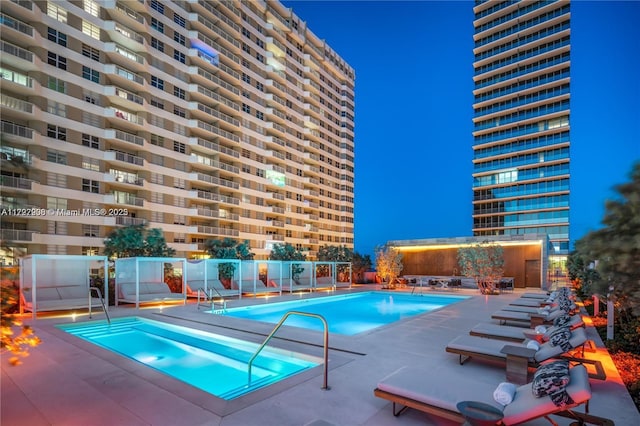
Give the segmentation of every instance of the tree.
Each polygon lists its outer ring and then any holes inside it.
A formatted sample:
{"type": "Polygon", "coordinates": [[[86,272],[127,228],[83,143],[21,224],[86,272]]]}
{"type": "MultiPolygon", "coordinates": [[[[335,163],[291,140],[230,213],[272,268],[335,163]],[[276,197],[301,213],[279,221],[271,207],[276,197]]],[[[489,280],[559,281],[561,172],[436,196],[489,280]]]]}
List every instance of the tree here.
{"type": "Polygon", "coordinates": [[[592,284],[600,279],[599,275],[595,268],[595,263],[589,259],[580,251],[575,250],[567,256],[567,268],[569,277],[571,280],[575,289],[580,292],[582,297],[589,296],[593,292],[592,284]]]}
{"type": "Polygon", "coordinates": [[[370,255],[362,255],[354,251],[352,261],[352,271],[354,278],[354,282],[364,282],[364,273],[372,268],[372,263],[370,255]]]}
{"type": "Polygon", "coordinates": [[[618,197],[605,203],[605,214],[602,222],[604,227],[598,230],[590,232],[576,242],[576,251],[582,258],[594,263],[597,274],[593,277],[593,293],[610,294],[616,298],[617,304],[622,311],[631,311],[636,315],[640,315],[640,162],[636,162],[630,174],[631,181],[614,187],[618,197]]]}
{"type": "MultiPolygon", "coordinates": [[[[288,242],[284,244],[274,244],[270,254],[270,260],[291,261],[306,261],[306,255],[301,252],[288,242]]],[[[298,283],[300,274],[304,272],[304,268],[299,264],[292,263],[292,277],[295,282],[298,283]]]]}
{"type": "Polygon", "coordinates": [[[3,281],[0,291],[0,331],[1,335],[0,346],[2,352],[10,352],[14,355],[8,359],[9,363],[15,366],[21,364],[20,357],[25,357],[29,355],[29,348],[39,345],[41,341],[34,333],[33,329],[29,326],[23,324],[19,314],[19,289],[11,282],[7,281],[3,281]],[[16,329],[20,330],[20,334],[15,334],[16,329]]]}
{"type": "Polygon", "coordinates": [[[319,261],[342,262],[352,262],[353,256],[352,250],[345,246],[331,246],[323,245],[318,251],[317,257],[319,261]]]}
{"type": "MultiPolygon", "coordinates": [[[[324,245],[319,249],[317,257],[319,261],[321,261],[351,263],[353,259],[353,251],[344,245],[338,246],[330,246],[324,245]]],[[[338,264],[336,274],[340,277],[345,277],[350,279],[348,272],[349,267],[345,264],[338,264]]]]}
{"type": "Polygon", "coordinates": [[[175,255],[175,250],[168,246],[160,228],[147,229],[146,225],[130,225],[113,230],[104,240],[104,253],[108,258],[145,257],[171,257],[175,255]]]}
{"type": "MultiPolygon", "coordinates": [[[[218,259],[229,259],[252,260],[254,256],[250,249],[249,241],[238,242],[229,237],[222,239],[210,239],[205,242],[206,249],[211,258],[218,259]]],[[[231,289],[231,285],[230,281],[233,277],[236,267],[234,263],[221,263],[218,265],[219,277],[224,286],[231,289]]]]}
{"type": "Polygon", "coordinates": [[[486,242],[471,246],[459,248],[457,252],[457,259],[462,275],[474,278],[482,294],[493,294],[495,290],[495,283],[499,281],[502,277],[504,272],[503,268],[504,264],[503,249],[500,245],[486,242]]]}
{"type": "Polygon", "coordinates": [[[377,273],[383,280],[386,284],[387,287],[393,287],[395,279],[399,276],[403,268],[403,254],[394,247],[387,245],[376,247],[376,269],[377,273]]]}

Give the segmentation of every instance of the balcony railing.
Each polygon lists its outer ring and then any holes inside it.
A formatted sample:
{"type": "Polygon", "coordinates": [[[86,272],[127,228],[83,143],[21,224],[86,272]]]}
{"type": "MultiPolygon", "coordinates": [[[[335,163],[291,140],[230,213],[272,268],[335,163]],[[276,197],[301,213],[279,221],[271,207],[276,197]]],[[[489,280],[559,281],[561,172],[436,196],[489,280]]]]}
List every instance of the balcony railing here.
{"type": "Polygon", "coordinates": [[[136,165],[141,166],[144,164],[144,159],[135,155],[118,151],[112,151],[115,152],[115,158],[116,160],[125,162],[136,165]]]}
{"type": "Polygon", "coordinates": [[[7,134],[15,135],[21,137],[29,139],[33,139],[33,130],[25,126],[20,125],[10,122],[6,121],[2,121],[1,125],[2,133],[7,134]]]}
{"type": "Polygon", "coordinates": [[[5,41],[2,41],[0,45],[1,51],[6,53],[20,58],[33,63],[33,53],[27,50],[21,48],[5,41]]]}
{"type": "Polygon", "coordinates": [[[5,26],[16,30],[30,36],[33,36],[33,27],[3,13],[0,13],[0,22],[5,26]]]}
{"type": "Polygon", "coordinates": [[[32,231],[22,230],[6,229],[2,229],[0,232],[1,237],[3,241],[7,242],[14,241],[12,242],[19,241],[32,241],[32,235],[36,232],[32,231]]]}
{"type": "Polygon", "coordinates": [[[119,225],[129,226],[136,225],[144,225],[146,222],[146,220],[141,218],[137,218],[125,216],[117,216],[116,219],[116,224],[119,225]]]}
{"type": "Polygon", "coordinates": [[[29,88],[33,87],[33,79],[23,74],[18,73],[10,70],[0,68],[0,75],[2,79],[7,80],[12,82],[29,88]]]}
{"type": "Polygon", "coordinates": [[[28,179],[10,176],[0,175],[0,184],[3,186],[19,189],[30,190],[32,189],[32,183],[35,181],[28,179]]]}
{"type": "Polygon", "coordinates": [[[116,129],[115,134],[115,138],[121,140],[132,143],[142,146],[144,145],[144,138],[139,136],[122,131],[116,129]]]}
{"type": "Polygon", "coordinates": [[[9,95],[2,94],[0,98],[0,105],[11,109],[28,113],[33,113],[33,104],[29,102],[8,96],[9,95]]]}

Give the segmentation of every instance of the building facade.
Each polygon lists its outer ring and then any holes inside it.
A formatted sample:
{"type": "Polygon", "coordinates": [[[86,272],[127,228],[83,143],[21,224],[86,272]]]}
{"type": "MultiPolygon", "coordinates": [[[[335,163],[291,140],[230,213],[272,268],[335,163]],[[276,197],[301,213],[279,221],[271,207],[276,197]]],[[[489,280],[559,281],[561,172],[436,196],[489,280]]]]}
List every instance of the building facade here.
{"type": "Polygon", "coordinates": [[[550,271],[561,271],[569,249],[570,137],[570,1],[512,1],[476,1],[474,9],[474,45],[473,216],[473,236],[548,234],[553,249],[550,254],[550,271]]]}
{"type": "Polygon", "coordinates": [[[11,0],[1,1],[1,88],[2,146],[1,191],[2,263],[9,264],[24,254],[98,254],[105,238],[113,228],[137,223],[163,229],[166,240],[183,257],[202,256],[205,240],[229,237],[239,241],[248,240],[257,259],[265,258],[274,243],[289,243],[306,252],[311,260],[323,244],[353,246],[354,166],[354,70],[289,9],[274,1],[215,1],[105,0],[45,1],[11,0]]]}

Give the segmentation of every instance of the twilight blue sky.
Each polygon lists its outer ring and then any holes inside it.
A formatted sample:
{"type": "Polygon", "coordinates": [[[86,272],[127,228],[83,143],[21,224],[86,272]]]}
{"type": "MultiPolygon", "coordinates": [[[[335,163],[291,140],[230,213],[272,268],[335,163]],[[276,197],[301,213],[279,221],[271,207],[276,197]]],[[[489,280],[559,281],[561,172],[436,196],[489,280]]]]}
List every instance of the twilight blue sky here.
{"type": "MultiPolygon", "coordinates": [[[[472,150],[473,1],[303,1],[283,2],[356,70],[356,124],[355,251],[371,255],[376,245],[397,239],[471,236],[472,150]]],[[[572,1],[571,194],[570,236],[573,243],[587,232],[601,227],[605,200],[614,196],[612,186],[629,180],[632,163],[640,158],[640,1],[572,1]]]]}

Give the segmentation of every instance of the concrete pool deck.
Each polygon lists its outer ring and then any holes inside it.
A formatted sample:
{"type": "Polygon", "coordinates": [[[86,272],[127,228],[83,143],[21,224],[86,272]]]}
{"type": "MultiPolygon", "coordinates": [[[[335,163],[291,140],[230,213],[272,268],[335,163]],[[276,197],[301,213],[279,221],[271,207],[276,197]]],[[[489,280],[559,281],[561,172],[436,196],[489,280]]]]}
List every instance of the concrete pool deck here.
{"type": "MultiPolygon", "coordinates": [[[[78,425],[194,425],[246,426],[251,425],[375,426],[398,425],[447,425],[452,423],[411,409],[397,418],[392,415],[391,403],[373,396],[373,390],[380,379],[403,366],[414,365],[435,369],[448,368],[465,369],[470,378],[479,375],[495,377],[496,385],[504,379],[504,368],[474,359],[460,366],[457,355],[444,352],[446,344],[460,334],[466,334],[479,321],[490,321],[490,314],[521,295],[521,291],[493,296],[481,296],[476,289],[442,293],[475,296],[433,312],[416,316],[354,336],[330,335],[328,390],[321,390],[323,375],[320,367],[232,402],[222,402],[208,394],[132,361],[69,335],[56,328],[55,324],[71,321],[70,316],[41,318],[35,321],[25,317],[25,322],[32,325],[42,342],[19,367],[8,366],[6,353],[1,357],[1,403],[0,422],[3,426],[78,425]]],[[[273,328],[272,324],[208,314],[192,304],[141,309],[125,306],[109,309],[112,317],[139,315],[260,343],[273,328]]],[[[601,358],[607,373],[607,381],[591,380],[593,396],[589,405],[589,413],[611,419],[619,426],[640,424],[640,416],[595,330],[587,326],[587,333],[598,345],[597,351],[585,356],[601,358]]],[[[318,356],[322,355],[322,332],[286,327],[272,341],[274,346],[318,356]]],[[[305,294],[265,298],[247,298],[229,301],[229,307],[311,296],[305,294]]],[[[568,426],[572,420],[552,417],[559,425],[568,426]]],[[[545,419],[539,419],[527,425],[549,425],[545,419]]],[[[104,313],[94,313],[94,320],[104,320],[104,313]]],[[[376,288],[363,286],[350,291],[376,288]]],[[[76,321],[88,320],[87,316],[79,316],[76,321]]],[[[438,294],[427,289],[426,294],[438,294]]]]}

